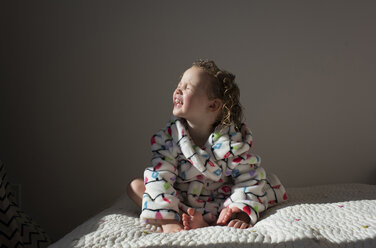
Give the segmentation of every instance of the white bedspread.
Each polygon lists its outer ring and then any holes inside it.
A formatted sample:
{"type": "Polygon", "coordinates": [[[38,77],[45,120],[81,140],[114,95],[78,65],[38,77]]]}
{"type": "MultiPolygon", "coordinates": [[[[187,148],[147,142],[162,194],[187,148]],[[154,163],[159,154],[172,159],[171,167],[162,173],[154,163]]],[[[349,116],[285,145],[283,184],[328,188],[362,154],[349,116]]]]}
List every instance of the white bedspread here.
{"type": "Polygon", "coordinates": [[[184,246],[207,247],[340,247],[376,247],[376,185],[354,184],[346,184],[296,188],[287,188],[289,202],[267,210],[258,223],[253,227],[244,230],[217,226],[185,231],[173,234],[159,233],[155,226],[141,224],[138,217],[139,212],[124,194],[113,206],[93,217],[75,229],[50,247],[144,247],[148,246],[157,247],[180,247],[184,246]]]}

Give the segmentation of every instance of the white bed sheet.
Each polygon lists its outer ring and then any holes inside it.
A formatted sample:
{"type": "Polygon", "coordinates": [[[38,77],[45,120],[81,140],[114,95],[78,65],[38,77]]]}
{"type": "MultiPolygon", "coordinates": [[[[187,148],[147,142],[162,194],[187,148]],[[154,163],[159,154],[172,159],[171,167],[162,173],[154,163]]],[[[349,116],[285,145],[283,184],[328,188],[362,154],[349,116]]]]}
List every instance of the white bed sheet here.
{"type": "Polygon", "coordinates": [[[51,248],[70,247],[181,247],[191,246],[198,247],[376,247],[376,185],[354,184],[330,185],[287,189],[289,201],[285,203],[267,210],[258,223],[253,227],[244,230],[226,227],[215,226],[180,232],[172,234],[158,233],[159,229],[155,226],[141,224],[138,217],[139,211],[124,194],[112,206],[93,217],[76,228],[60,240],[50,246],[51,248]]]}

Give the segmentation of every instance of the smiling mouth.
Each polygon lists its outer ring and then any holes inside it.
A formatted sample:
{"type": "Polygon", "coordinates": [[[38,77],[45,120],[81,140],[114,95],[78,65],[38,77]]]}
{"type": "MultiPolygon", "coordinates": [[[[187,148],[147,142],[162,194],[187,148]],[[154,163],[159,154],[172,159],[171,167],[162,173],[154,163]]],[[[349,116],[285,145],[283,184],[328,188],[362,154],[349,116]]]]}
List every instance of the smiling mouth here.
{"type": "Polygon", "coordinates": [[[183,104],[182,101],[181,101],[177,99],[175,99],[174,102],[177,106],[179,104],[182,105],[183,104]]]}

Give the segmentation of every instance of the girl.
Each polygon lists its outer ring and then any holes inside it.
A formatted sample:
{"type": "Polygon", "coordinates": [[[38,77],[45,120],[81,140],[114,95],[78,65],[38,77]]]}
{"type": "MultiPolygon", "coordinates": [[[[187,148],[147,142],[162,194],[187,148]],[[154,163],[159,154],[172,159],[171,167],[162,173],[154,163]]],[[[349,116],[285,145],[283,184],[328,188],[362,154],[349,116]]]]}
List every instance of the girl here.
{"type": "Polygon", "coordinates": [[[242,123],[242,109],[239,102],[240,91],[234,81],[235,76],[229,72],[219,69],[213,61],[205,60],[198,60],[185,72],[173,94],[173,115],[166,127],[151,138],[151,146],[153,155],[151,167],[146,168],[143,179],[135,179],[128,185],[127,192],[130,198],[143,209],[140,218],[150,223],[156,223],[161,225],[164,232],[171,233],[213,225],[224,225],[243,229],[256,223],[261,213],[269,207],[287,199],[286,192],[277,177],[273,175],[267,178],[265,171],[260,165],[261,159],[249,151],[252,145],[252,137],[245,124],[242,123]]]}

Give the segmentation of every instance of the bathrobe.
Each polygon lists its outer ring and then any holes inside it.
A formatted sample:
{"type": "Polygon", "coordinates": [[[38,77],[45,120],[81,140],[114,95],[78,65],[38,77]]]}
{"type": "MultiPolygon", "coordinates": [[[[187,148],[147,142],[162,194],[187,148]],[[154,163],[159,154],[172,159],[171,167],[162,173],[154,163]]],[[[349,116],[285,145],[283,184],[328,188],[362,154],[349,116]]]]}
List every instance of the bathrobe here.
{"type": "Polygon", "coordinates": [[[217,128],[210,136],[203,147],[195,145],[188,132],[186,120],[173,116],[167,126],[151,137],[152,161],[152,166],[147,168],[144,172],[145,193],[143,193],[141,219],[147,222],[154,222],[163,219],[175,220],[179,221],[181,213],[191,207],[200,212],[208,223],[214,223],[222,209],[226,207],[237,207],[249,216],[251,225],[256,223],[261,213],[271,206],[287,200],[286,190],[275,175],[267,176],[265,170],[260,166],[261,160],[259,156],[251,153],[252,136],[244,123],[238,132],[233,125],[221,129],[217,128]]]}

